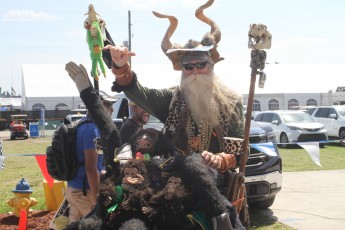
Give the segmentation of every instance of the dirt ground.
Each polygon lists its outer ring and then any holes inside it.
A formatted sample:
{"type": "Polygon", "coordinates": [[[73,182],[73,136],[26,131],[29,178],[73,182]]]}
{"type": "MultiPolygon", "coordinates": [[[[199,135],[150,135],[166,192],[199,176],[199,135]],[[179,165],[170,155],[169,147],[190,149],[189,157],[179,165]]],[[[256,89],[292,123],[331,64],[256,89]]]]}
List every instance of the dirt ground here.
{"type": "MultiPolygon", "coordinates": [[[[33,230],[50,230],[49,225],[55,214],[55,211],[32,211],[30,216],[29,216],[27,220],[28,228],[26,229],[33,230]]],[[[0,214],[0,229],[3,230],[17,230],[18,228],[19,218],[11,214],[5,213],[4,214],[0,214]]]]}

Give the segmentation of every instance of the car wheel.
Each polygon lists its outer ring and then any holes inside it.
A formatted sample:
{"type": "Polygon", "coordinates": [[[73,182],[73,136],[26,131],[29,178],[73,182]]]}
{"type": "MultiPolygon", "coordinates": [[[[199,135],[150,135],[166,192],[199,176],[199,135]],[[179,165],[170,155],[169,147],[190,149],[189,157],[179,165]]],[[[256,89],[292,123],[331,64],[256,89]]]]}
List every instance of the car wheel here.
{"type": "Polygon", "coordinates": [[[319,143],[319,147],[322,148],[326,147],[325,146],[325,143],[319,143]]]}
{"type": "Polygon", "coordinates": [[[341,130],[340,128],[339,134],[339,138],[341,141],[340,142],[342,146],[345,146],[345,130],[343,127],[341,130]]]}
{"type": "Polygon", "coordinates": [[[281,147],[286,148],[288,147],[288,145],[283,143],[289,143],[289,141],[287,135],[284,133],[282,133],[280,137],[280,143],[281,147]]]}
{"type": "Polygon", "coordinates": [[[256,209],[266,209],[273,205],[275,199],[275,195],[274,197],[264,200],[253,202],[252,202],[248,204],[251,208],[256,209]]]}

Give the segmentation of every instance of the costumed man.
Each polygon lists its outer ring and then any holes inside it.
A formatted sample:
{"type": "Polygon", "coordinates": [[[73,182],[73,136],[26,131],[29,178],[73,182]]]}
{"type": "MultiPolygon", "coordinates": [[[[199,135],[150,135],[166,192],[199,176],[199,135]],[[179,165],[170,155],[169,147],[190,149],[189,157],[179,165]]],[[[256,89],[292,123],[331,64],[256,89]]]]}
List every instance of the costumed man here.
{"type": "MultiPolygon", "coordinates": [[[[210,26],[211,30],[199,41],[190,39],[185,45],[172,44],[170,38],[177,27],[177,21],[175,17],[154,12],[156,17],[169,19],[170,23],[160,47],[172,62],[174,70],[181,71],[181,84],[174,89],[151,89],[140,84],[136,74],[131,68],[129,60],[135,53],[122,46],[106,46],[105,49],[109,50],[113,61],[112,70],[116,78],[111,90],[118,92],[123,91],[129,99],[164,123],[164,133],[172,140],[174,147],[187,156],[198,152],[202,157],[204,163],[218,171],[220,175],[228,170],[238,168],[240,156],[224,152],[224,137],[230,137],[243,138],[244,122],[242,96],[222,83],[214,71],[215,64],[222,60],[217,50],[217,45],[221,38],[221,31],[217,24],[211,19],[203,14],[203,10],[212,5],[215,0],[210,0],[196,10],[196,17],[210,26]]],[[[224,180],[220,180],[219,188],[226,186],[224,180]]]]}
{"type": "MultiPolygon", "coordinates": [[[[216,186],[216,181],[204,163],[199,154],[200,161],[196,157],[199,155],[188,156],[186,158],[179,156],[172,161],[173,163],[168,165],[168,171],[173,171],[180,172],[184,177],[183,181],[192,187],[195,195],[201,203],[198,205],[198,210],[207,215],[201,218],[208,222],[212,220],[212,229],[217,230],[225,229],[229,230],[234,228],[230,225],[234,225],[236,229],[243,229],[240,222],[236,220],[236,224],[231,223],[226,213],[225,198],[221,196],[216,186]]],[[[114,161],[109,161],[110,157],[114,157],[113,153],[114,147],[119,147],[119,139],[115,124],[111,121],[110,116],[107,116],[105,110],[97,93],[90,81],[86,70],[84,66],[71,62],[66,64],[66,70],[75,83],[80,93],[82,99],[88,109],[89,113],[93,116],[95,122],[99,129],[106,148],[104,152],[105,162],[107,166],[107,176],[116,176],[120,175],[119,166],[120,161],[119,156],[115,153],[114,161]]],[[[67,227],[66,229],[99,229],[102,225],[102,229],[109,229],[104,218],[104,202],[99,200],[96,208],[83,219],[81,221],[67,227]]],[[[139,146],[142,146],[144,139],[140,138],[142,135],[151,136],[155,141],[151,143],[155,150],[149,155],[153,158],[147,162],[151,162],[155,159],[154,157],[163,153],[172,154],[170,144],[165,141],[164,135],[160,136],[159,131],[155,131],[158,136],[154,137],[153,133],[143,129],[143,135],[139,132],[137,136],[139,138],[139,146]],[[156,147],[166,143],[166,146],[156,147]]],[[[135,218],[128,222],[126,221],[120,229],[139,229],[138,224],[146,230],[145,223],[135,218]]],[[[166,216],[166,213],[160,213],[162,209],[158,208],[158,216],[162,215],[170,219],[178,216],[166,216]]],[[[155,183],[155,177],[150,169],[150,183],[155,183]]],[[[190,221],[199,219],[200,215],[194,216],[190,221]]],[[[109,188],[112,192],[114,185],[118,185],[115,179],[113,186],[109,188]]],[[[152,224],[157,227],[158,222],[154,221],[152,224]]],[[[185,203],[181,207],[188,208],[185,203]]],[[[145,144],[143,146],[149,147],[149,145],[145,144]]],[[[143,151],[148,153],[148,149],[143,151]]],[[[102,194],[103,197],[107,195],[102,194]]]]}
{"type": "MultiPolygon", "coordinates": [[[[195,152],[201,155],[205,164],[220,171],[224,171],[230,168],[236,168],[236,155],[223,153],[223,136],[243,137],[243,116],[241,99],[240,95],[229,89],[221,83],[213,71],[214,64],[221,60],[217,51],[217,44],[220,39],[220,31],[217,25],[203,14],[203,10],[214,2],[210,0],[197,10],[196,14],[198,18],[211,26],[211,31],[199,42],[191,40],[184,46],[172,46],[169,40],[177,25],[176,18],[155,13],[157,17],[169,18],[171,24],[162,43],[163,50],[173,63],[175,70],[182,70],[181,83],[175,90],[167,89],[160,90],[144,88],[137,80],[136,75],[131,69],[128,62],[129,58],[135,54],[120,46],[106,46],[110,51],[113,63],[113,71],[117,77],[111,90],[119,92],[123,90],[128,98],[133,101],[139,106],[165,123],[165,134],[171,138],[176,149],[185,156],[190,155],[195,152]]],[[[81,71],[83,67],[70,62],[66,67],[70,75],[75,81],[86,106],[92,108],[94,100],[92,89],[88,85],[82,91],[78,84],[77,79],[71,72],[76,70],[78,76],[87,77],[86,71],[81,71]],[[70,66],[74,70],[69,70],[70,66]]],[[[227,226],[226,221],[228,217],[219,212],[215,222],[220,224],[213,229],[221,229],[221,226],[227,226]]],[[[206,203],[211,201],[202,199],[206,203]]],[[[231,229],[230,225],[225,229],[231,229]]]]}
{"type": "Polygon", "coordinates": [[[112,71],[117,76],[111,90],[119,92],[123,91],[128,98],[164,123],[164,132],[172,139],[174,146],[186,155],[196,152],[202,155],[204,163],[221,172],[230,169],[236,168],[239,157],[223,152],[223,137],[232,137],[243,138],[243,131],[244,127],[242,97],[222,83],[214,72],[214,65],[222,59],[217,50],[217,44],[220,40],[221,34],[220,30],[215,22],[203,14],[203,10],[211,5],[215,0],[210,0],[196,10],[196,17],[211,26],[211,32],[206,34],[200,42],[189,40],[186,45],[182,46],[175,44],[171,46],[170,38],[177,26],[177,19],[172,16],[164,15],[154,12],[157,17],[169,19],[170,25],[162,42],[162,49],[172,62],[175,70],[182,71],[180,85],[173,90],[169,89],[156,90],[145,87],[140,84],[136,74],[132,71],[128,61],[135,53],[122,46],[106,46],[110,51],[113,63],[112,71]]]}

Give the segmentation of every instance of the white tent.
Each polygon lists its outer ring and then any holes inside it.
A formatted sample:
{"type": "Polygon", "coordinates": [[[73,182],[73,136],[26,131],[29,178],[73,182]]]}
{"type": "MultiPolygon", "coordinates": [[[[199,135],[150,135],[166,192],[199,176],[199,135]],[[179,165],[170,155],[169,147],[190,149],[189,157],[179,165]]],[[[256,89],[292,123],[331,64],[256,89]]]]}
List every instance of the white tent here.
{"type": "MultiPolygon", "coordinates": [[[[79,93],[74,83],[68,75],[63,64],[24,64],[22,67],[22,110],[31,110],[34,108],[39,108],[43,105],[46,110],[53,110],[62,105],[66,105],[67,109],[75,109],[80,108],[83,104],[79,96],[79,93]]],[[[144,66],[136,66],[135,70],[139,73],[138,77],[143,85],[155,88],[169,87],[177,84],[178,72],[171,70],[171,66],[167,67],[170,71],[161,72],[157,79],[157,66],[155,65],[146,65],[144,66]],[[149,74],[150,73],[156,73],[155,75],[149,74]]],[[[111,87],[115,78],[111,70],[107,70],[107,74],[106,78],[102,75],[100,76],[99,83],[99,88],[110,94],[117,94],[111,91],[111,87]]],[[[86,65],[87,70],[92,69],[86,65]]],[[[89,80],[93,83],[93,79],[89,80]]]]}
{"type": "Polygon", "coordinates": [[[63,66],[65,65],[26,65],[22,65],[22,110],[31,110],[43,107],[47,110],[53,110],[60,107],[70,109],[78,108],[82,103],[77,89],[73,81],[69,77],[63,66]]]}

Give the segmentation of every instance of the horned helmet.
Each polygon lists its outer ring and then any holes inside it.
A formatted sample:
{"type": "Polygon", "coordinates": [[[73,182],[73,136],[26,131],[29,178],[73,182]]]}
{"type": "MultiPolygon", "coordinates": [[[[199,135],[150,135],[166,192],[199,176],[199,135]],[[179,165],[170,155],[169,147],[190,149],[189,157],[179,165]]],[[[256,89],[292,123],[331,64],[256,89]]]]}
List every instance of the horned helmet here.
{"type": "Polygon", "coordinates": [[[201,5],[195,12],[195,16],[204,23],[208,24],[211,28],[210,32],[206,33],[200,42],[195,40],[191,39],[183,46],[178,44],[172,44],[170,39],[177,27],[178,21],[176,17],[169,15],[163,14],[153,11],[154,15],[159,18],[168,18],[170,23],[170,24],[161,43],[161,47],[163,51],[168,57],[172,62],[174,70],[182,70],[182,66],[181,61],[184,56],[207,52],[211,59],[214,64],[224,59],[219,54],[217,50],[217,45],[221,38],[221,33],[220,29],[217,24],[203,13],[203,10],[211,6],[214,2],[214,0],[208,0],[205,4],[201,5]]]}

